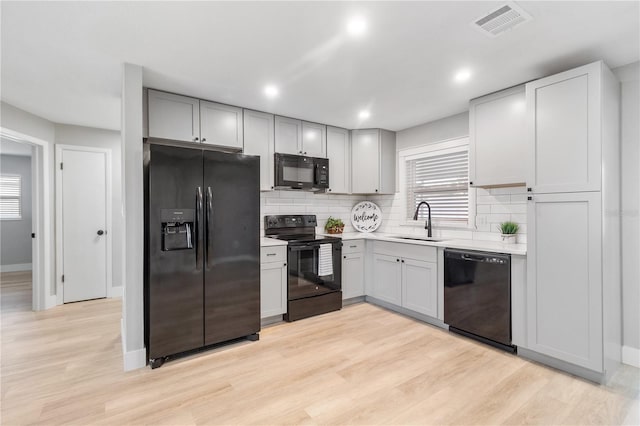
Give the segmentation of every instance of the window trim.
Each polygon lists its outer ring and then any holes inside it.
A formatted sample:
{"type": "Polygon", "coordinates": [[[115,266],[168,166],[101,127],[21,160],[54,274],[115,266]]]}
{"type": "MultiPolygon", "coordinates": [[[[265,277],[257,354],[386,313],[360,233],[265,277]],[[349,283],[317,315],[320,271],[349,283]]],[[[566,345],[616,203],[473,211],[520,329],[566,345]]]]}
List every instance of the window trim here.
{"type": "MultiPolygon", "coordinates": [[[[398,151],[398,171],[399,191],[401,195],[402,211],[402,217],[401,226],[423,227],[425,223],[421,220],[415,221],[409,218],[414,212],[407,212],[407,207],[408,201],[406,161],[423,157],[425,154],[438,152],[438,154],[445,154],[449,152],[453,152],[465,146],[469,149],[469,136],[450,139],[430,143],[398,151]]],[[[476,203],[476,193],[475,188],[468,186],[468,218],[466,223],[459,221],[449,221],[433,219],[433,228],[475,229],[476,203]]]]}
{"type": "Polygon", "coordinates": [[[19,217],[11,217],[3,218],[0,214],[0,221],[19,221],[23,220],[23,210],[22,206],[23,192],[23,188],[22,175],[14,173],[1,173],[1,177],[17,177],[19,182],[19,196],[0,196],[1,199],[17,199],[19,206],[19,217]]]}

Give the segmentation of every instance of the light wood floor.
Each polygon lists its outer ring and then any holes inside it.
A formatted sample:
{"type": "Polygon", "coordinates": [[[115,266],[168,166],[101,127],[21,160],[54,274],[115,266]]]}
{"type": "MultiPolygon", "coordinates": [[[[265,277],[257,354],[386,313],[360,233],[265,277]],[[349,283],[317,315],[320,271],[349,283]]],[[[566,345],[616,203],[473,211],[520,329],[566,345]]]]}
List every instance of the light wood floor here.
{"type": "Polygon", "coordinates": [[[338,312],[292,323],[278,324],[262,330],[260,342],[247,342],[173,361],[156,370],[146,369],[123,373],[120,337],[121,304],[119,300],[97,300],[66,305],[38,313],[30,312],[30,276],[2,273],[2,352],[1,371],[2,423],[6,425],[23,424],[165,424],[178,425],[205,424],[616,424],[637,419],[633,410],[638,410],[638,369],[624,367],[612,386],[599,386],[535,364],[368,304],[352,305],[338,312]]]}

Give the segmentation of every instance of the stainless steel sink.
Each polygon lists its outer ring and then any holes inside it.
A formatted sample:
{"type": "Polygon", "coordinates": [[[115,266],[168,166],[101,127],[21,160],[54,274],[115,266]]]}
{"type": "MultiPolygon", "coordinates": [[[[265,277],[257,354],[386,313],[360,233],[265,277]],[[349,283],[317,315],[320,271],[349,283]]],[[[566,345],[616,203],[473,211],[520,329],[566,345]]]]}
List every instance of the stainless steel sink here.
{"type": "Polygon", "coordinates": [[[408,240],[413,240],[431,242],[440,242],[444,241],[444,240],[427,237],[419,237],[399,236],[392,236],[391,238],[403,239],[408,240]]]}

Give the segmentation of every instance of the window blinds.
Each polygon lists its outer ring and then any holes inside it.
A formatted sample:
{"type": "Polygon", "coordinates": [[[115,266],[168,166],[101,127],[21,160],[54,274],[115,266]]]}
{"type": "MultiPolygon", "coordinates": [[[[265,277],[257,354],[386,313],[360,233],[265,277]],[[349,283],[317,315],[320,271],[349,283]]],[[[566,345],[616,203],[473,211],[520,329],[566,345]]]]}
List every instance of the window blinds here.
{"type": "MultiPolygon", "coordinates": [[[[417,206],[421,201],[426,201],[430,204],[432,219],[447,221],[468,221],[468,146],[445,153],[428,153],[418,158],[406,160],[407,180],[407,214],[411,220],[417,206]]],[[[418,219],[426,220],[428,210],[426,206],[421,208],[418,219]]]]}
{"type": "Polygon", "coordinates": [[[0,219],[21,219],[21,177],[17,175],[0,175],[0,219]]]}

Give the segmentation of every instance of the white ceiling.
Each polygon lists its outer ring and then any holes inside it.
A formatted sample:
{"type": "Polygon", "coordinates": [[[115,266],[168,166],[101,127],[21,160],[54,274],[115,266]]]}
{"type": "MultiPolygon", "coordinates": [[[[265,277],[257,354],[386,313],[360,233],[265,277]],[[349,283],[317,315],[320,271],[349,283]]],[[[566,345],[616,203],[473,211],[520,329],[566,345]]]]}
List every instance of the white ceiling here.
{"type": "Polygon", "coordinates": [[[468,99],[601,58],[614,68],[640,59],[639,2],[517,2],[535,19],[497,38],[489,38],[471,27],[471,22],[505,2],[177,2],[2,2],[2,100],[55,122],[113,129],[120,129],[121,63],[126,62],[143,65],[146,86],[348,128],[377,127],[398,130],[466,110],[468,99]],[[355,14],[365,17],[369,31],[356,40],[345,33],[346,21],[355,14]],[[473,78],[463,86],[453,82],[453,73],[462,66],[473,70],[473,78]],[[269,102],[261,91],[267,82],[280,86],[280,98],[269,102]],[[357,117],[359,109],[370,108],[371,118],[361,122],[357,117]]]}

